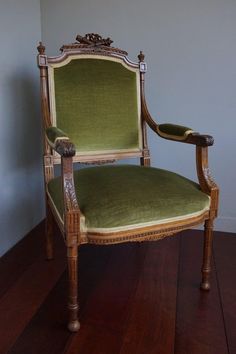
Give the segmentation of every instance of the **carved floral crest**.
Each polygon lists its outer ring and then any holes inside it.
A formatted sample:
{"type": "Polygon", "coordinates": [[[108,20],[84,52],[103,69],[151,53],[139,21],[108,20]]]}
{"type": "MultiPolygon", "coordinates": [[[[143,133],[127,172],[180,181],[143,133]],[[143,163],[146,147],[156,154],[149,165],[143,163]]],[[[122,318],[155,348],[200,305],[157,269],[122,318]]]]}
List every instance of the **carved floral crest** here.
{"type": "Polygon", "coordinates": [[[67,50],[80,49],[87,49],[93,51],[102,50],[119,53],[123,55],[127,55],[128,53],[127,52],[117,48],[111,47],[111,44],[114,42],[108,37],[109,38],[104,38],[100,35],[95,33],[88,33],[83,36],[82,36],[78,34],[76,37],[76,42],[67,45],[63,45],[60,49],[62,52],[67,50]]]}
{"type": "Polygon", "coordinates": [[[86,44],[92,46],[101,46],[101,45],[110,47],[111,43],[113,43],[113,42],[109,37],[105,39],[106,38],[101,38],[103,37],[98,34],[92,33],[88,33],[87,35],[86,33],[84,37],[77,35],[76,39],[79,43],[84,44],[86,44]]]}

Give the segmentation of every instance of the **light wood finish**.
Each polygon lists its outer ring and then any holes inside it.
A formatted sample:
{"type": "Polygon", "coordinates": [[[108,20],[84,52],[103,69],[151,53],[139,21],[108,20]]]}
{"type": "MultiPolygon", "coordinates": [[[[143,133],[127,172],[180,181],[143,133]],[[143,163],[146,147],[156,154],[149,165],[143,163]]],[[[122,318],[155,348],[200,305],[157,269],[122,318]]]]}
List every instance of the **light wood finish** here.
{"type": "Polygon", "coordinates": [[[202,281],[200,286],[202,290],[210,290],[210,282],[211,262],[212,249],[213,233],[213,219],[209,219],[205,221],[204,230],[204,244],[203,255],[202,276],[202,281]]]}
{"type": "Polygon", "coordinates": [[[68,276],[69,284],[69,294],[68,298],[69,300],[68,304],[69,314],[69,319],[68,328],[71,332],[75,332],[79,330],[80,326],[78,319],[78,312],[79,308],[78,303],[78,248],[76,243],[75,245],[71,247],[67,247],[68,268],[68,272],[69,278],[68,276]]]}
{"type": "MultiPolygon", "coordinates": [[[[142,166],[150,166],[151,164],[150,157],[150,153],[148,148],[147,135],[147,131],[146,126],[147,124],[145,118],[142,111],[142,117],[141,121],[143,134],[143,155],[140,160],[142,166]]],[[[143,102],[145,95],[144,77],[145,71],[141,70],[140,71],[140,81],[141,101],[141,109],[143,109],[143,102]]],[[[144,56],[142,52],[140,52],[140,54],[138,56],[140,67],[141,69],[143,64],[145,69],[146,68],[146,64],[144,62],[144,56]]]]}
{"type": "MultiPolygon", "coordinates": [[[[124,231],[97,233],[82,230],[80,223],[82,215],[76,196],[73,177],[73,162],[98,163],[104,163],[130,157],[139,157],[141,166],[150,166],[150,154],[147,139],[147,125],[161,137],[158,125],[151,116],[148,110],[145,98],[145,73],[147,68],[142,51],[138,56],[139,62],[135,64],[129,60],[126,52],[117,48],[110,47],[111,42],[110,38],[104,39],[96,34],[88,34],[83,37],[77,36],[78,42],[61,47],[62,54],[56,57],[46,57],[45,48],[41,42],[38,48],[38,65],[40,69],[42,113],[45,129],[53,124],[50,109],[50,94],[48,86],[48,65],[65,64],[71,57],[88,56],[96,58],[104,57],[114,61],[118,60],[131,69],[139,69],[140,75],[141,128],[142,136],[142,145],[140,151],[133,151],[100,153],[77,155],[73,143],[68,140],[58,140],[55,145],[56,155],[45,138],[44,164],[46,191],[48,182],[54,177],[54,164],[61,163],[62,186],[64,202],[63,219],[58,213],[53,202],[46,192],[47,203],[60,229],[67,247],[69,282],[69,322],[68,327],[72,332],[79,329],[78,313],[77,286],[78,269],[77,271],[77,247],[86,243],[102,245],[134,241],[145,241],[158,240],[205,222],[205,237],[201,288],[207,291],[210,287],[210,263],[212,244],[213,219],[217,216],[218,202],[218,188],[210,174],[208,164],[208,146],[213,145],[213,137],[192,132],[180,141],[196,145],[196,163],[199,182],[201,190],[209,195],[211,199],[210,209],[196,216],[188,216],[184,219],[124,231]]],[[[49,225],[51,221],[51,214],[48,213],[47,225],[48,235],[48,258],[52,258],[51,228],[49,225]]]]}

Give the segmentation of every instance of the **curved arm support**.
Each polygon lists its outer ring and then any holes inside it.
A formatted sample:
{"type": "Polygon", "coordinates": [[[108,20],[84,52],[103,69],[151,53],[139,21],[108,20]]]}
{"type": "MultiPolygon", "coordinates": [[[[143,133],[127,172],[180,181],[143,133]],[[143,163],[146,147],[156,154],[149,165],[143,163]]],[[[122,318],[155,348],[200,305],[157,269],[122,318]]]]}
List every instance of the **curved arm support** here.
{"type": "Polygon", "coordinates": [[[208,164],[208,148],[206,147],[201,147],[197,146],[196,149],[196,159],[197,173],[200,186],[202,191],[208,194],[211,198],[211,205],[210,209],[211,217],[213,218],[217,216],[218,205],[219,197],[219,189],[212,176],[211,175],[210,170],[208,164]]]}
{"type": "Polygon", "coordinates": [[[144,97],[142,97],[142,114],[149,127],[161,137],[169,140],[192,144],[203,147],[210,146],[214,144],[214,140],[212,136],[199,134],[198,132],[195,132],[190,128],[172,124],[158,124],[154,121],[149,112],[147,106],[146,101],[144,97]]]}
{"type": "Polygon", "coordinates": [[[64,216],[65,230],[67,246],[71,247],[77,245],[80,229],[80,210],[75,191],[73,172],[73,162],[72,157],[62,157],[61,162],[62,189],[63,193],[64,207],[64,216]]]}

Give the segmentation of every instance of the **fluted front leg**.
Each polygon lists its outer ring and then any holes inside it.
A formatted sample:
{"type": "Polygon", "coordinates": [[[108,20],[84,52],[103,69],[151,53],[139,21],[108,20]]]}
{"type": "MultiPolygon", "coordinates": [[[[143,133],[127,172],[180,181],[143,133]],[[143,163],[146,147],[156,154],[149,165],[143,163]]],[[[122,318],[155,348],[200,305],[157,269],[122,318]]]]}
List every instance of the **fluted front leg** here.
{"type": "Polygon", "coordinates": [[[214,220],[210,219],[205,221],[204,240],[203,258],[202,273],[202,281],[200,287],[203,290],[210,290],[210,282],[211,262],[212,249],[213,233],[213,221],[214,220]]]}
{"type": "Polygon", "coordinates": [[[78,319],[78,308],[79,310],[78,301],[78,248],[76,244],[75,246],[69,247],[67,249],[68,266],[69,286],[68,306],[69,314],[69,319],[68,328],[71,332],[75,332],[79,330],[80,326],[78,319]]]}
{"type": "Polygon", "coordinates": [[[53,258],[53,237],[54,225],[54,221],[53,217],[52,212],[48,204],[47,203],[46,210],[46,248],[46,252],[47,260],[52,260],[53,258]]]}

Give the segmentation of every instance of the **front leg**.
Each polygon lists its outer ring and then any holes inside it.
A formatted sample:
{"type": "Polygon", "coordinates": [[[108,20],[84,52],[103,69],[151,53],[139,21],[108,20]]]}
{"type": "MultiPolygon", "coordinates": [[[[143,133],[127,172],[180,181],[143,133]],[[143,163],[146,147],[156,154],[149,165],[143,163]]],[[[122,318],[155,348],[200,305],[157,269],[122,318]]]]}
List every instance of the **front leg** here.
{"type": "Polygon", "coordinates": [[[67,247],[68,270],[69,291],[68,298],[68,304],[69,316],[68,329],[72,332],[76,332],[80,329],[80,324],[78,320],[78,312],[79,308],[78,303],[78,247],[79,246],[75,245],[71,247],[67,247]]]}
{"type": "Polygon", "coordinates": [[[210,282],[211,262],[212,249],[213,233],[213,219],[209,219],[205,221],[204,230],[204,244],[203,255],[202,276],[202,281],[200,285],[201,290],[210,290],[210,282]]]}

